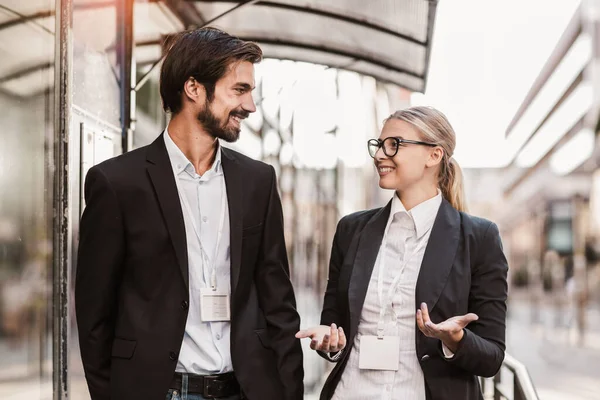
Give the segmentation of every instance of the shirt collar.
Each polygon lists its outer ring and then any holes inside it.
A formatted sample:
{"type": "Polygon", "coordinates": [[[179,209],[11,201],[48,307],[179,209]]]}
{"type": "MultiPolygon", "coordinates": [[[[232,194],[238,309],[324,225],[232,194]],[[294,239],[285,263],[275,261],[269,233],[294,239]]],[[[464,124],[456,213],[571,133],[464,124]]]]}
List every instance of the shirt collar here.
{"type": "MultiPolygon", "coordinates": [[[[167,129],[165,127],[164,135],[164,139],[168,155],[170,159],[174,173],[178,176],[181,172],[186,171],[192,176],[196,173],[193,165],[181,150],[175,143],[170,136],[167,129]]],[[[206,172],[209,173],[217,174],[221,173],[221,148],[220,143],[217,139],[217,146],[218,146],[214,162],[210,169],[206,172]]]]}
{"type": "Polygon", "coordinates": [[[414,228],[418,239],[419,239],[432,228],[440,206],[442,201],[441,191],[438,189],[437,195],[417,205],[408,212],[396,193],[395,192],[392,201],[389,223],[393,220],[394,216],[399,213],[404,213],[408,215],[414,228]]]}

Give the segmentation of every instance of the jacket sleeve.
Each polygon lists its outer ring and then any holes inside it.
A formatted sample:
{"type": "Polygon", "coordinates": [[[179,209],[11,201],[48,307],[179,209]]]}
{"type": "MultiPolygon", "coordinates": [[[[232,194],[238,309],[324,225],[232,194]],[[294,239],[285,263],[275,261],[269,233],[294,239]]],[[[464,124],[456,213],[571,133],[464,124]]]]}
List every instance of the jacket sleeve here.
{"type": "Polygon", "coordinates": [[[447,362],[452,363],[477,376],[488,377],[494,376],[500,368],[504,359],[505,344],[506,314],[507,308],[506,304],[508,289],[507,279],[508,265],[503,250],[499,232],[497,226],[491,223],[488,227],[477,249],[478,261],[472,268],[471,288],[470,289],[468,311],[477,314],[479,319],[464,329],[464,335],[458,346],[453,358],[446,358],[447,362]]]}
{"type": "Polygon", "coordinates": [[[124,233],[122,217],[116,195],[109,181],[100,168],[96,166],[91,168],[86,176],[85,189],[86,206],[80,224],[80,237],[77,263],[75,289],[75,305],[81,355],[86,378],[92,400],[110,399],[109,384],[112,345],[117,308],[117,293],[123,264],[124,250],[124,233]]]}
{"type": "Polygon", "coordinates": [[[296,308],[295,296],[289,274],[289,269],[284,236],[282,207],[277,188],[275,170],[271,167],[271,183],[262,241],[256,278],[259,303],[267,322],[267,326],[273,349],[275,353],[280,379],[284,388],[284,400],[303,400],[303,355],[299,339],[295,339],[295,334],[300,328],[300,318],[296,308]]]}
{"type": "MultiPolygon", "coordinates": [[[[329,272],[326,290],[324,297],[323,307],[320,324],[330,326],[333,322],[340,327],[342,323],[341,312],[337,299],[338,281],[344,257],[341,242],[340,244],[343,229],[342,227],[344,219],[341,219],[337,226],[332,245],[329,267],[329,272]]],[[[340,359],[341,352],[333,354],[329,354],[318,351],[318,354],[327,360],[332,362],[336,362],[340,359]]],[[[349,332],[348,327],[341,326],[345,332],[349,332]]]]}

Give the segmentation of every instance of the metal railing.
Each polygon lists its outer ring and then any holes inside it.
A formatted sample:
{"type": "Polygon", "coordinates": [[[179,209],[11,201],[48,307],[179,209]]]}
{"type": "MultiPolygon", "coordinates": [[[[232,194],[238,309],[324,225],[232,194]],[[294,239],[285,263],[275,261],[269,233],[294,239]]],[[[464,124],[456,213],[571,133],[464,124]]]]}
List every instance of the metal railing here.
{"type": "Polygon", "coordinates": [[[501,370],[492,378],[482,378],[481,381],[483,394],[486,400],[501,400],[505,399],[514,400],[540,400],[526,367],[512,356],[505,354],[505,358],[501,370]]]}

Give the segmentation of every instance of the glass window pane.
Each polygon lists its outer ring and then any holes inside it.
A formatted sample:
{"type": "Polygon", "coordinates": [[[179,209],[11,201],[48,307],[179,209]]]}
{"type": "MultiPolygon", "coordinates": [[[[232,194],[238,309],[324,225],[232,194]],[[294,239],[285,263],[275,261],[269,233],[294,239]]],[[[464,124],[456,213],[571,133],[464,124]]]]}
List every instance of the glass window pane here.
{"type": "Polygon", "coordinates": [[[52,236],[53,147],[54,27],[54,0],[0,0],[0,58],[2,62],[0,66],[0,164],[0,398],[23,398],[50,399],[52,395],[52,236]],[[37,16],[24,22],[22,17],[37,16]]]}

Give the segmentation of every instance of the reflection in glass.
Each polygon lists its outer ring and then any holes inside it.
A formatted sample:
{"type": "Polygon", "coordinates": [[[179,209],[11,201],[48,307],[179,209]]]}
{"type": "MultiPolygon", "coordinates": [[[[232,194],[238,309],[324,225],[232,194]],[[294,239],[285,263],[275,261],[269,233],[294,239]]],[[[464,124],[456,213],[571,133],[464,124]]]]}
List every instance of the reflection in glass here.
{"type": "Polygon", "coordinates": [[[0,266],[0,399],[18,398],[47,399],[52,397],[52,343],[51,339],[52,261],[52,161],[54,61],[54,1],[42,0],[0,0],[0,104],[0,143],[0,266]],[[33,15],[37,17],[24,19],[33,15]]]}

